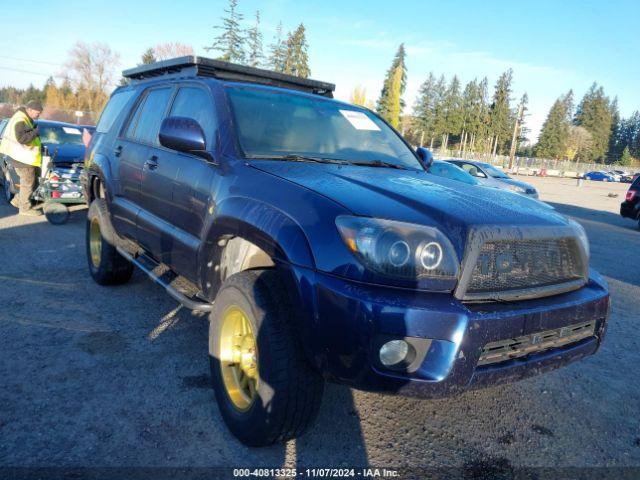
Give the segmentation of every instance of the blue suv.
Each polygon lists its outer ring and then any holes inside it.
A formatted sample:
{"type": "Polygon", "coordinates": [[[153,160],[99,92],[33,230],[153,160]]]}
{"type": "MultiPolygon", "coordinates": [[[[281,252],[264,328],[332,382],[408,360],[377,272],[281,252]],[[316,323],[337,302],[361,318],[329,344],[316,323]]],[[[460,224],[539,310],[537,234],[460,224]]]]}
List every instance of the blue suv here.
{"type": "Polygon", "coordinates": [[[596,352],[603,338],[609,311],[609,295],[604,279],[589,267],[589,245],[583,227],[529,198],[430,174],[431,154],[423,148],[415,150],[392,128],[371,110],[331,99],[334,85],[197,57],[183,57],[124,71],[129,84],[115,90],[101,117],[87,152],[85,186],[89,207],[86,234],[89,272],[100,285],[125,283],[136,265],[183,305],[208,314],[211,379],[222,417],[232,432],[247,445],[260,446],[297,437],[312,423],[318,411],[325,381],[338,382],[362,390],[427,397],[449,396],[469,389],[513,381],[557,367],[596,352]]]}

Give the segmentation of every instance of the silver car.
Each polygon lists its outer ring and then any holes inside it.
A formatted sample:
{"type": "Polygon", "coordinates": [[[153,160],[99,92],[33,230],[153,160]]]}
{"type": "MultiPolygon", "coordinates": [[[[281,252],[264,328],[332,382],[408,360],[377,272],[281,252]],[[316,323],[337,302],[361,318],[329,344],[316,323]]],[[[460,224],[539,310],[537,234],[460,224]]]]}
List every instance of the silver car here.
{"type": "Polygon", "coordinates": [[[487,163],[469,160],[455,159],[451,159],[447,161],[461,168],[480,181],[484,185],[513,191],[531,198],[538,199],[539,196],[537,190],[531,184],[513,179],[504,172],[487,163]]]}

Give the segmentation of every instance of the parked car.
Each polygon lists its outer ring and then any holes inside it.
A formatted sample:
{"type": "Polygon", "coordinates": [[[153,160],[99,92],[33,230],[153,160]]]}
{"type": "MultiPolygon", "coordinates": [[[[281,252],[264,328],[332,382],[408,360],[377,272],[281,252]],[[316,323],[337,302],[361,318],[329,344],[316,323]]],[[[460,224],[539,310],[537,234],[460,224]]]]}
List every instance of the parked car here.
{"type": "Polygon", "coordinates": [[[467,172],[461,168],[451,163],[438,160],[434,160],[428,170],[428,173],[458,181],[471,185],[481,185],[481,183],[467,172]]]}
{"type": "Polygon", "coordinates": [[[622,203],[620,209],[620,213],[622,217],[629,218],[638,222],[638,226],[640,229],[640,176],[637,176],[625,195],[625,199],[622,203]]]}
{"type": "MultiPolygon", "coordinates": [[[[64,224],[68,219],[70,214],[68,205],[85,204],[83,191],[80,180],[82,174],[85,148],[83,141],[83,131],[92,132],[95,127],[87,125],[78,125],[69,123],[43,120],[37,122],[42,145],[42,165],[36,187],[31,197],[33,202],[41,203],[45,216],[49,222],[56,224],[64,224]]],[[[19,180],[13,164],[4,157],[0,159],[5,199],[9,202],[19,190],[19,180]]]]}
{"type": "Polygon", "coordinates": [[[612,176],[615,182],[621,182],[622,176],[622,174],[617,171],[613,170],[609,170],[604,172],[612,176]]]}
{"type": "Polygon", "coordinates": [[[592,171],[584,174],[583,178],[587,180],[596,181],[611,182],[615,182],[615,178],[610,174],[606,172],[602,171],[592,171]]]}
{"type": "Polygon", "coordinates": [[[539,195],[535,187],[528,183],[513,179],[504,172],[487,163],[469,160],[457,159],[451,159],[447,161],[461,168],[485,185],[508,190],[533,198],[538,199],[539,195]]]}
{"type": "Polygon", "coordinates": [[[192,56],[142,66],[123,72],[130,84],[116,88],[102,114],[86,154],[85,188],[89,209],[86,228],[88,272],[99,285],[127,283],[135,264],[185,307],[209,314],[209,353],[211,380],[223,420],[243,443],[256,447],[297,437],[311,424],[319,409],[325,380],[365,390],[426,397],[444,396],[535,375],[596,352],[602,342],[609,313],[609,294],[605,280],[589,266],[589,244],[583,227],[528,197],[496,189],[478,188],[427,173],[433,157],[426,148],[414,149],[378,115],[364,108],[332,99],[333,84],[192,56]]]}
{"type": "MultiPolygon", "coordinates": [[[[69,123],[46,120],[39,120],[37,123],[44,153],[45,153],[42,169],[46,175],[47,171],[56,178],[63,179],[60,183],[60,197],[57,202],[84,203],[81,189],[74,188],[72,193],[69,189],[62,191],[63,185],[68,183],[69,175],[74,175],[76,185],[77,183],[77,175],[83,167],[85,148],[82,142],[82,129],[93,131],[96,127],[87,125],[78,125],[69,123]],[[51,165],[46,161],[50,157],[51,165]],[[68,172],[73,169],[73,174],[68,172]]],[[[2,154],[0,161],[5,199],[9,202],[19,190],[19,178],[12,163],[2,154]]],[[[7,125],[0,125],[2,129],[7,125]]]]}

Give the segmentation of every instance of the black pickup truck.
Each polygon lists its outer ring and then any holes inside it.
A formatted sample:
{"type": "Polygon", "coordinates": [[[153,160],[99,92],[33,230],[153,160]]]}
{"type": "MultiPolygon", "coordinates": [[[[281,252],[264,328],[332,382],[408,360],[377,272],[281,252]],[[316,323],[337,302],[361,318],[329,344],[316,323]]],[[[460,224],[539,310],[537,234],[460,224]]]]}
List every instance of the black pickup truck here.
{"type": "Polygon", "coordinates": [[[427,149],[413,149],[392,127],[370,110],[332,99],[334,85],[197,57],[182,57],[124,71],[130,83],[115,90],[99,121],[85,158],[85,191],[89,206],[86,235],[89,272],[100,285],[125,283],[136,264],[185,307],[209,313],[209,351],[212,381],[222,417],[236,436],[247,445],[263,445],[298,437],[317,415],[325,380],[365,390],[426,397],[448,396],[471,389],[524,378],[593,354],[602,342],[609,313],[609,296],[605,280],[589,266],[589,243],[583,228],[537,201],[511,192],[463,182],[428,173],[433,160],[427,149]]]}

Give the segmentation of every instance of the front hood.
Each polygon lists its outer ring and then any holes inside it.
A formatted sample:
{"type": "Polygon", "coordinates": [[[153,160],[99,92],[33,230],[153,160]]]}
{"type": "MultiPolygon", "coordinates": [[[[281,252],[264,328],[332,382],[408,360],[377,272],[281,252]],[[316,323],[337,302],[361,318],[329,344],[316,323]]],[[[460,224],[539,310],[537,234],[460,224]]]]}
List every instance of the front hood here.
{"type": "Polygon", "coordinates": [[[509,178],[510,179],[497,179],[503,184],[515,186],[523,188],[526,190],[529,189],[535,190],[535,188],[530,184],[517,180],[509,178]]]}
{"type": "Polygon", "coordinates": [[[42,143],[46,147],[55,164],[60,164],[83,163],[84,159],[85,149],[84,145],[70,144],[54,144],[42,143]]]}
{"type": "Polygon", "coordinates": [[[436,226],[453,240],[464,238],[469,227],[490,225],[503,226],[564,226],[568,223],[565,217],[543,206],[537,201],[512,192],[483,186],[475,186],[422,172],[381,168],[273,161],[254,161],[249,164],[260,170],[287,180],[314,191],[340,204],[356,215],[390,219],[419,224],[436,226]]]}

